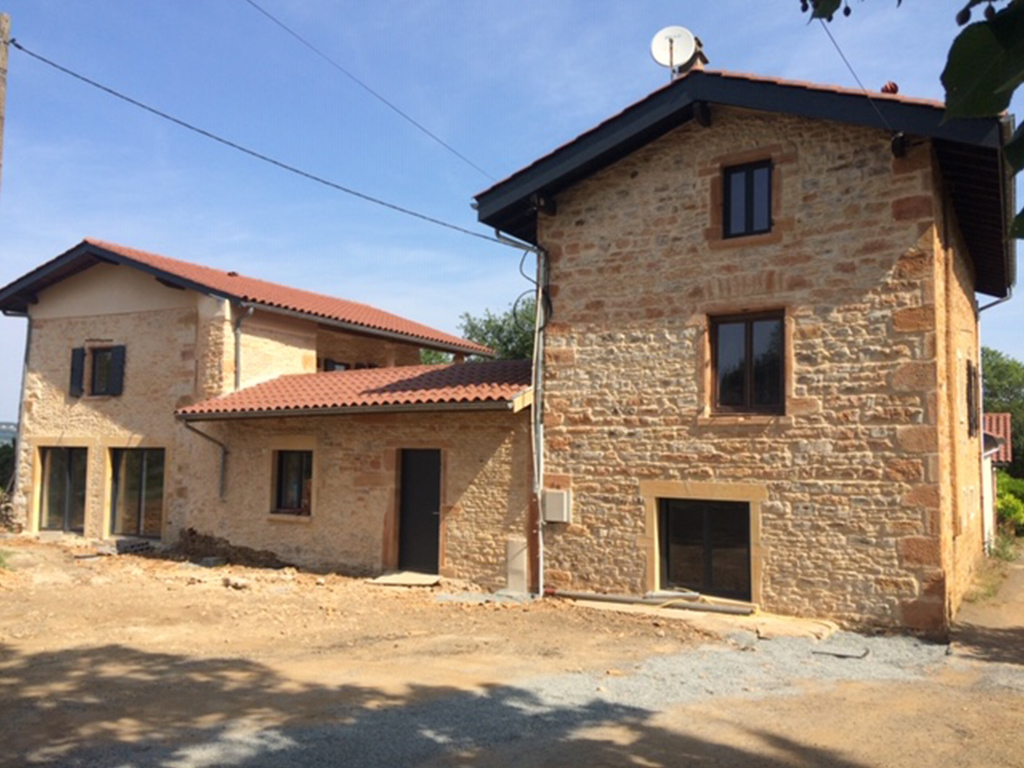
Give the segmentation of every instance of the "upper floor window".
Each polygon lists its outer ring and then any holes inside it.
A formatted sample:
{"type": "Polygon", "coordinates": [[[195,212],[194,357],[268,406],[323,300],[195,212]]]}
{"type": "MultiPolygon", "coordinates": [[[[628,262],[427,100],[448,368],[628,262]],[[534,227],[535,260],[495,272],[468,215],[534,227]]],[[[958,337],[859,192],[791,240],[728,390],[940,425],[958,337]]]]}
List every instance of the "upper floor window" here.
{"type": "Polygon", "coordinates": [[[785,393],[784,378],[785,341],[783,312],[779,311],[752,315],[710,318],[714,387],[714,411],[723,412],[783,413],[785,393]]]}
{"type": "Polygon", "coordinates": [[[723,237],[728,238],[771,232],[772,222],[771,214],[772,202],[772,164],[770,160],[726,168],[723,172],[723,224],[724,228],[723,237]]]}
{"type": "Polygon", "coordinates": [[[88,378],[90,395],[104,396],[117,396],[122,395],[125,360],[125,346],[120,345],[111,347],[77,348],[72,350],[71,366],[70,393],[72,397],[81,397],[85,392],[85,382],[88,378]]]}

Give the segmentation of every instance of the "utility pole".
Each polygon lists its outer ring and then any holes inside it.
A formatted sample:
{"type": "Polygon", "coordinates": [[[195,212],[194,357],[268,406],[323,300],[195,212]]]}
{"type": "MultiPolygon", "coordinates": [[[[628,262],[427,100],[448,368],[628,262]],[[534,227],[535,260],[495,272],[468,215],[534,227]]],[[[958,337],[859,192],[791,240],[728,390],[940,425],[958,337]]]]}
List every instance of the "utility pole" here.
{"type": "Polygon", "coordinates": [[[6,94],[6,85],[8,66],[8,56],[10,36],[10,16],[5,13],[0,13],[0,176],[2,176],[3,143],[6,94]]]}

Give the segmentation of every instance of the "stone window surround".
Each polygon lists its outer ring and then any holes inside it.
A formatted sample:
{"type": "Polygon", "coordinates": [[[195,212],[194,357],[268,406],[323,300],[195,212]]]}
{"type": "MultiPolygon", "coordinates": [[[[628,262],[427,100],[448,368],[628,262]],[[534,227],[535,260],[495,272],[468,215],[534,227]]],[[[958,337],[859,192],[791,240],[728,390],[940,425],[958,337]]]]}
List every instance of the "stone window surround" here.
{"type": "Polygon", "coordinates": [[[269,481],[266,485],[267,495],[266,507],[268,520],[276,523],[309,524],[314,519],[317,507],[318,487],[317,454],[317,439],[315,435],[292,435],[290,436],[277,436],[270,439],[267,446],[265,462],[265,475],[269,481]],[[308,451],[312,453],[312,471],[310,495],[310,514],[304,515],[277,511],[277,456],[280,451],[308,451]]]}
{"type": "Polygon", "coordinates": [[[736,248],[783,243],[796,226],[793,216],[783,216],[786,167],[795,165],[797,158],[795,147],[788,150],[779,143],[755,149],[715,156],[707,164],[698,166],[698,176],[709,178],[710,202],[709,206],[710,220],[704,234],[708,245],[711,249],[736,248]],[[766,233],[724,237],[724,174],[727,169],[768,161],[771,165],[771,229],[766,233]]]}
{"type": "Polygon", "coordinates": [[[661,480],[643,480],[639,488],[645,511],[645,533],[638,538],[638,543],[646,554],[646,588],[648,592],[656,592],[661,590],[660,578],[659,499],[676,499],[743,502],[749,504],[750,516],[750,572],[751,603],[756,605],[762,602],[762,573],[765,554],[761,539],[762,506],[768,499],[768,488],[763,485],[743,483],[719,483],[661,480]]]}
{"type": "Polygon", "coordinates": [[[746,304],[738,310],[735,302],[711,302],[698,306],[694,321],[699,324],[700,336],[697,346],[699,358],[697,368],[699,401],[697,426],[751,425],[755,426],[778,425],[788,426],[793,422],[791,405],[794,397],[793,392],[795,367],[794,332],[794,319],[791,307],[774,302],[765,301],[746,304]],[[714,407],[714,372],[712,368],[712,336],[710,322],[712,317],[764,314],[773,312],[783,314],[784,347],[783,360],[783,411],[779,413],[741,412],[715,412],[714,407]]]}
{"type": "MultiPolygon", "coordinates": [[[[786,402],[786,380],[788,376],[786,320],[785,311],[777,309],[763,312],[746,312],[735,314],[711,314],[707,315],[709,348],[711,364],[711,399],[709,405],[713,413],[731,415],[784,415],[786,402]],[[715,342],[720,338],[718,329],[723,325],[745,323],[744,338],[745,345],[751,343],[750,335],[754,331],[749,323],[758,321],[779,321],[782,328],[782,347],[779,356],[781,383],[778,406],[767,406],[759,408],[752,403],[737,406],[722,405],[718,400],[718,372],[715,359],[715,342]]],[[[744,356],[744,378],[753,377],[753,361],[744,356]]]]}
{"type": "Polygon", "coordinates": [[[770,233],[773,227],[771,203],[773,196],[772,161],[768,159],[740,165],[734,165],[723,168],[722,175],[723,185],[722,191],[723,199],[723,238],[745,237],[754,235],[770,233]],[[763,184],[756,183],[758,177],[765,178],[757,172],[767,170],[767,186],[768,220],[765,227],[759,229],[755,219],[755,214],[759,192],[764,190],[763,184]],[[735,199],[730,186],[733,179],[738,176],[744,177],[744,193],[742,201],[735,199]],[[739,231],[727,232],[734,213],[742,213],[744,221],[739,231]]]}

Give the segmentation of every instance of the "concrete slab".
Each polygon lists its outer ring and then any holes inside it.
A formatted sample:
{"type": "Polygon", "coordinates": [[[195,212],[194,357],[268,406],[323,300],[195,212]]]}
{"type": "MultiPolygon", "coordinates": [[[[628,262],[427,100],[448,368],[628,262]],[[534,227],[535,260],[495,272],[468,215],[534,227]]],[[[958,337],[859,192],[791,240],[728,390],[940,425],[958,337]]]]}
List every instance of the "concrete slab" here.
{"type": "Polygon", "coordinates": [[[707,613],[699,611],[634,604],[605,603],[597,601],[580,600],[575,602],[578,606],[590,609],[611,611],[652,616],[661,619],[684,622],[697,629],[722,638],[727,638],[738,632],[750,632],[761,640],[769,640],[776,637],[803,637],[821,640],[829,637],[839,629],[838,625],[828,620],[795,618],[763,613],[748,616],[707,613]]]}
{"type": "Polygon", "coordinates": [[[375,578],[366,580],[371,584],[386,586],[413,587],[424,587],[435,586],[440,583],[440,575],[403,571],[384,574],[375,578]]]}

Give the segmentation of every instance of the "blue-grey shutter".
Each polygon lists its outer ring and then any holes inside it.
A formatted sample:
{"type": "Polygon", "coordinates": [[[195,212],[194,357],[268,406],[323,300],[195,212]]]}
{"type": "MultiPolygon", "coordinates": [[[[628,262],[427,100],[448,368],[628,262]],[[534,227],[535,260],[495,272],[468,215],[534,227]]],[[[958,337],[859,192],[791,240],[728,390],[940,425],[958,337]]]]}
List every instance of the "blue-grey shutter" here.
{"type": "Polygon", "coordinates": [[[86,352],[85,348],[72,348],[69,394],[71,397],[80,398],[84,393],[84,378],[85,356],[86,352]]]}
{"type": "Polygon", "coordinates": [[[108,390],[108,394],[114,396],[121,395],[123,390],[123,381],[125,362],[125,345],[120,345],[111,348],[111,357],[110,380],[108,390]]]}

